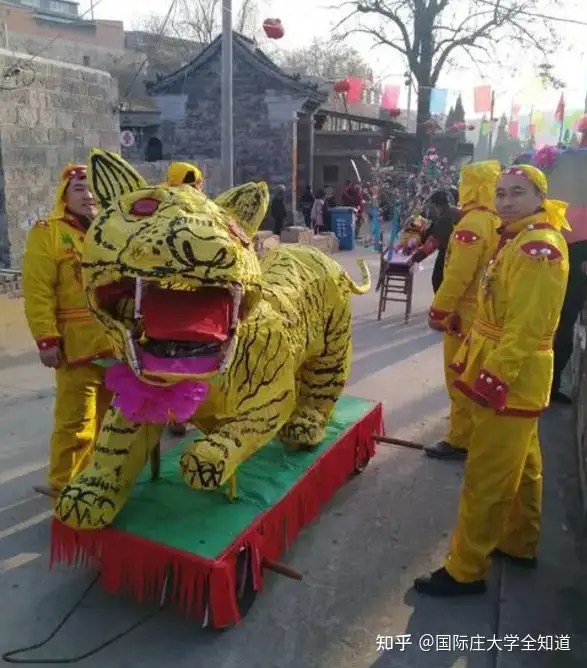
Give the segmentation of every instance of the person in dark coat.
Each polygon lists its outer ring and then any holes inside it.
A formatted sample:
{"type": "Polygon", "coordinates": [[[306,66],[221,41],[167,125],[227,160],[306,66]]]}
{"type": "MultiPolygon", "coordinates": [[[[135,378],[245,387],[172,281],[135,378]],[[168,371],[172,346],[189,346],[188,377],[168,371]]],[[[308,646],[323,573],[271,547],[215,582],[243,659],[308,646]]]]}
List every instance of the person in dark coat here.
{"type": "Polygon", "coordinates": [[[454,228],[459,221],[462,214],[455,204],[451,193],[445,190],[437,190],[429,197],[424,206],[424,210],[432,222],[431,226],[427,231],[422,245],[416,252],[412,258],[412,263],[420,262],[437,250],[438,252],[432,274],[432,282],[434,293],[438,290],[443,278],[445,256],[451,234],[454,228]]]}
{"type": "Polygon", "coordinates": [[[311,213],[315,199],[311,186],[307,185],[303,193],[300,198],[300,205],[301,211],[304,217],[305,223],[307,227],[312,227],[311,213]]]}
{"type": "Polygon", "coordinates": [[[551,391],[551,402],[571,405],[572,399],[561,391],[561,384],[563,372],[567,365],[572,355],[574,344],[574,336],[575,324],[587,300],[587,275],[585,271],[587,260],[587,241],[579,241],[568,244],[570,269],[566,291],[554,343],[554,360],[553,379],[551,391]]]}
{"type": "Polygon", "coordinates": [[[287,214],[285,202],[285,187],[280,185],[271,203],[270,212],[274,222],[274,235],[280,236],[287,214]]]}
{"type": "Polygon", "coordinates": [[[330,191],[326,193],[326,197],[324,201],[323,214],[323,226],[325,232],[332,232],[332,217],[331,210],[337,207],[336,197],[331,188],[330,191]]]}

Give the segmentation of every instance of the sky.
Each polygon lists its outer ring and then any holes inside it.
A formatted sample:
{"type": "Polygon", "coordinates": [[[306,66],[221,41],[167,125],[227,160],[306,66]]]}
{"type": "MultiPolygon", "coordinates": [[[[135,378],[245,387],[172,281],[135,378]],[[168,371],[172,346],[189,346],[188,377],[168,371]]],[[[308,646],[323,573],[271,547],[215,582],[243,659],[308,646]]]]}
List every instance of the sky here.
{"type": "MultiPolygon", "coordinates": [[[[491,85],[496,94],[496,114],[509,113],[512,104],[520,105],[522,115],[531,108],[554,113],[561,91],[545,90],[537,83],[532,62],[525,63],[524,53],[512,51],[510,59],[518,64],[519,72],[515,77],[512,72],[491,68],[480,70],[464,55],[457,70],[447,70],[437,86],[449,90],[448,105],[452,104],[460,92],[468,115],[473,115],[473,87],[480,85],[491,85]]],[[[334,9],[342,0],[261,0],[261,18],[280,18],[285,28],[285,38],[275,43],[276,48],[288,49],[303,46],[316,37],[329,37],[334,24],[342,17],[342,9],[334,9]]],[[[565,97],[568,109],[583,109],[587,86],[587,62],[583,49],[586,27],[559,24],[565,39],[564,46],[553,60],[557,75],[566,82],[565,97]]],[[[374,48],[368,36],[349,37],[349,43],[359,50],[385,84],[403,86],[399,105],[405,108],[407,100],[402,75],[406,68],[399,54],[386,47],[374,48]]],[[[154,14],[164,15],[169,7],[168,0],[101,0],[95,10],[95,18],[123,21],[126,29],[137,29],[141,18],[154,14]]],[[[581,18],[585,12],[581,8],[581,0],[563,0],[547,13],[569,19],[581,18]]],[[[91,0],[81,0],[80,13],[87,11],[91,0]]],[[[241,0],[233,0],[233,11],[237,12],[241,0]]]]}

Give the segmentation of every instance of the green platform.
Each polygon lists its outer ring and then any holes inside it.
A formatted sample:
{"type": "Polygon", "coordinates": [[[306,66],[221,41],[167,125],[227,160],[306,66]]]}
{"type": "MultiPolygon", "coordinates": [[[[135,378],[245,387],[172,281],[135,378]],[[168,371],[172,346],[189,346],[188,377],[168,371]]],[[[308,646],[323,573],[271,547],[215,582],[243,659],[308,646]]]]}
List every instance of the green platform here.
{"type": "Polygon", "coordinates": [[[337,403],[334,416],[327,429],[327,436],[320,446],[309,452],[287,453],[282,443],[274,440],[241,465],[237,474],[239,499],[232,504],[221,493],[192,491],[180,477],[178,460],[189,438],[161,455],[161,479],[150,483],[150,469],[146,468],[134,489],[129,500],[115,522],[113,528],[209,559],[215,559],[264,511],[281,500],[321,454],[337,442],[342,434],[374,408],[375,402],[351,397],[341,397],[337,403]]]}

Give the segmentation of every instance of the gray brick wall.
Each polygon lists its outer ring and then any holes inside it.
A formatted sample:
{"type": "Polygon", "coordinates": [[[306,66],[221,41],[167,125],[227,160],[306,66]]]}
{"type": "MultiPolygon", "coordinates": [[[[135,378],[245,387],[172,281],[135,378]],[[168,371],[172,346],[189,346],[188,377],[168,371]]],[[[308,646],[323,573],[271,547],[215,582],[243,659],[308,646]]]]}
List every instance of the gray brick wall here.
{"type": "MultiPolygon", "coordinates": [[[[57,39],[53,41],[45,35],[35,35],[22,33],[4,29],[0,31],[0,37],[2,41],[2,46],[12,51],[28,54],[41,54],[46,58],[62,61],[73,64],[84,65],[88,57],[90,67],[110,70],[113,66],[129,58],[124,49],[116,49],[87,42],[62,39],[57,39]]],[[[137,63],[140,59],[138,53],[136,57],[137,63]]]]}
{"type": "MultiPolygon", "coordinates": [[[[46,216],[52,205],[54,189],[63,166],[68,162],[85,162],[90,149],[95,146],[120,151],[118,114],[113,111],[117,101],[117,87],[110,75],[106,72],[39,58],[34,60],[35,80],[26,71],[20,80],[10,80],[8,85],[21,84],[13,90],[2,89],[0,98],[0,267],[19,267],[26,234],[24,225],[29,217],[36,218],[46,216]]],[[[16,61],[20,55],[0,49],[0,72],[16,61]]]]}

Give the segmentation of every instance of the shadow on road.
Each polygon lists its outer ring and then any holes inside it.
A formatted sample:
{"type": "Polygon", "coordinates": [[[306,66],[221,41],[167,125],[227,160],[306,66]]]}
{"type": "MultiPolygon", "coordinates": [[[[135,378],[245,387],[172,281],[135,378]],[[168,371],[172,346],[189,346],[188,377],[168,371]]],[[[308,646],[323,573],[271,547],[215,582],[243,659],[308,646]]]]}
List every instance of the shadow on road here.
{"type": "MultiPolygon", "coordinates": [[[[422,352],[429,347],[437,345],[439,341],[437,333],[433,332],[426,332],[426,333],[415,335],[408,339],[398,343],[392,341],[388,347],[380,349],[359,358],[351,373],[350,383],[357,383],[373,374],[422,352]]],[[[391,376],[388,382],[393,383],[393,379],[391,376]]]]}

